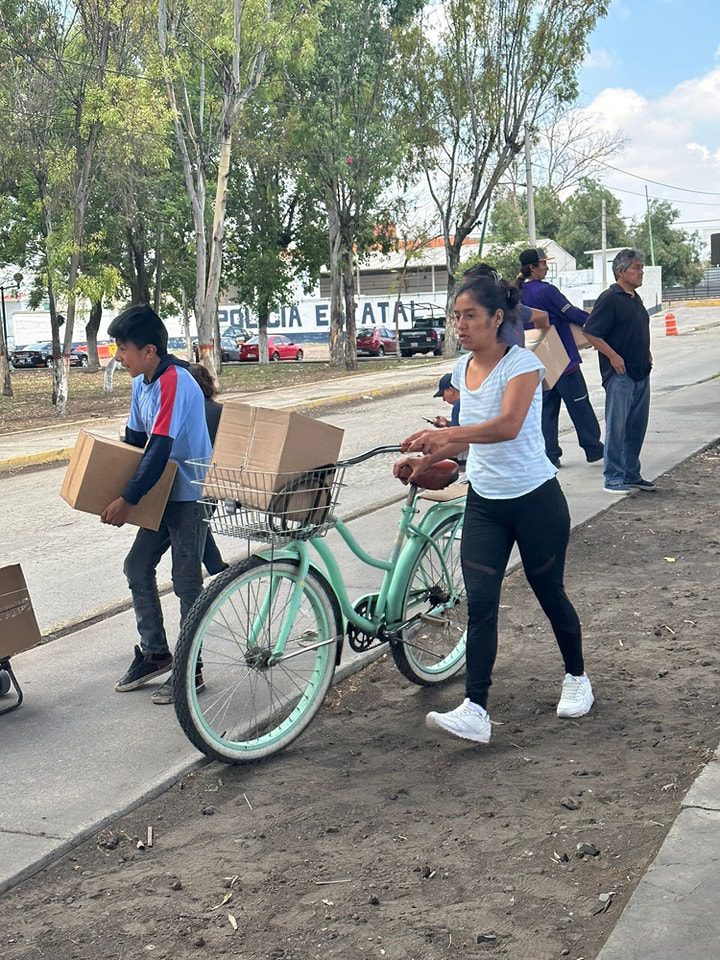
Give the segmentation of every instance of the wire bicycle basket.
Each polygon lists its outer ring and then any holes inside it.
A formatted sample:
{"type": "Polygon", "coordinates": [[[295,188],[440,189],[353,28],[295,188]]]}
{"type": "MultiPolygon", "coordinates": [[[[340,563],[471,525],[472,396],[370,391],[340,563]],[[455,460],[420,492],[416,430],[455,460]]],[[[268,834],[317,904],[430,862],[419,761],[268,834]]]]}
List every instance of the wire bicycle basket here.
{"type": "Polygon", "coordinates": [[[334,524],[334,515],[344,476],[344,467],[331,464],[305,471],[288,473],[221,466],[211,461],[187,461],[195,468],[196,478],[193,482],[203,488],[201,502],[206,505],[208,522],[213,532],[222,535],[271,543],[279,543],[289,540],[304,540],[325,535],[334,524]]]}

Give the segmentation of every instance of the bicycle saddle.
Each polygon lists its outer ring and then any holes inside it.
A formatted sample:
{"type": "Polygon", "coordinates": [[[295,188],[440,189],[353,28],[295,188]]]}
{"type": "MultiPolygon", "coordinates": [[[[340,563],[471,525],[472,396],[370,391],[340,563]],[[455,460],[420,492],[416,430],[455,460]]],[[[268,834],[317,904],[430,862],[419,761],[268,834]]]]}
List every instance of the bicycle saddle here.
{"type": "MultiPolygon", "coordinates": [[[[415,479],[414,483],[419,489],[434,490],[442,490],[456,481],[459,475],[459,466],[455,461],[447,459],[438,462],[430,467],[415,479]]],[[[407,478],[411,472],[411,468],[408,464],[401,469],[399,478],[403,483],[407,483],[407,478]]]]}

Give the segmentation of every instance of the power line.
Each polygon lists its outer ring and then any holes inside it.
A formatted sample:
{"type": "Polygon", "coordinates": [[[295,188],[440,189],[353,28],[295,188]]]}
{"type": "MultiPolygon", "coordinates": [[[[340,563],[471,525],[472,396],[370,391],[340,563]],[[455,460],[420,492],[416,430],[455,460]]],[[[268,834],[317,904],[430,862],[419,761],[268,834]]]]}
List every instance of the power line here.
{"type": "Polygon", "coordinates": [[[595,162],[614,171],[639,180],[666,188],[683,192],[720,197],[720,192],[708,191],[695,189],[668,184],[651,178],[633,173],[614,166],[604,161],[598,159],[595,162]]]}

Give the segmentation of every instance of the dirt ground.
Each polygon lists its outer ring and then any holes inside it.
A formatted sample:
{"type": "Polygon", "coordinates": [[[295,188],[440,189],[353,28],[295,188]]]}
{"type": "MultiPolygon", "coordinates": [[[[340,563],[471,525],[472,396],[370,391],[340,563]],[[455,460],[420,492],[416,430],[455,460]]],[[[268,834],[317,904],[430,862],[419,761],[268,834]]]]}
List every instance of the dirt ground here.
{"type": "Polygon", "coordinates": [[[572,534],[567,585],[584,622],[587,668],[597,693],[593,713],[580,721],[558,721],[554,711],[561,680],[561,662],[546,623],[519,572],[509,577],[503,597],[501,644],[490,707],[495,726],[490,746],[472,746],[433,734],[422,723],[427,709],[456,706],[464,692],[461,678],[439,691],[425,691],[406,682],[387,658],[339,686],[305,736],[283,754],[253,768],[207,766],[3,897],[0,949],[2,960],[111,960],[210,958],[443,960],[500,957],[515,960],[594,959],[674,820],[683,794],[720,740],[716,585],[720,560],[718,446],[662,477],[658,493],[615,502],[607,512],[572,534]],[[152,849],[136,848],[150,824],[155,829],[152,849]]]}

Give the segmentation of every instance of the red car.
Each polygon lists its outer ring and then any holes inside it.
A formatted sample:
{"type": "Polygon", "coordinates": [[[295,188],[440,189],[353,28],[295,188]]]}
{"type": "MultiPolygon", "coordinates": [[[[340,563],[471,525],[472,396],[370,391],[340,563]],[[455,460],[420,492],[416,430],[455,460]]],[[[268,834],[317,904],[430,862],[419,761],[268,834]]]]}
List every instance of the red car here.
{"type": "MultiPolygon", "coordinates": [[[[304,353],[300,347],[287,337],[280,335],[269,335],[267,339],[268,347],[268,356],[271,361],[290,360],[299,361],[303,359],[304,353]]],[[[256,335],[239,346],[240,361],[259,361],[259,339],[256,335]]]]}
{"type": "Polygon", "coordinates": [[[381,357],[388,353],[397,354],[397,341],[395,332],[383,327],[362,327],[357,330],[357,354],[381,357]]]}

